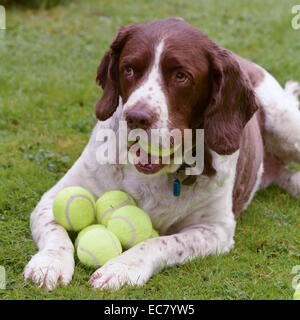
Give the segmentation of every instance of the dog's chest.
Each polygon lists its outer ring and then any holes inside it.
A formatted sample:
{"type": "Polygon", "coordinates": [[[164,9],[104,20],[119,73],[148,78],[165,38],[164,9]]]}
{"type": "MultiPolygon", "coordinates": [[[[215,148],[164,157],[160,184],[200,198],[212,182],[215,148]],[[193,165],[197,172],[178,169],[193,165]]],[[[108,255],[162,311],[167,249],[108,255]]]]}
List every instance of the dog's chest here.
{"type": "Polygon", "coordinates": [[[150,215],[153,225],[161,234],[165,234],[172,226],[189,216],[196,215],[200,218],[205,211],[205,210],[213,200],[217,185],[210,179],[204,176],[198,177],[196,182],[189,186],[181,185],[181,192],[179,196],[175,196],[173,192],[173,184],[176,176],[172,175],[165,175],[150,179],[140,178],[140,179],[134,174],[133,176],[129,175],[123,180],[123,189],[131,194],[136,200],[138,205],[150,215]]]}

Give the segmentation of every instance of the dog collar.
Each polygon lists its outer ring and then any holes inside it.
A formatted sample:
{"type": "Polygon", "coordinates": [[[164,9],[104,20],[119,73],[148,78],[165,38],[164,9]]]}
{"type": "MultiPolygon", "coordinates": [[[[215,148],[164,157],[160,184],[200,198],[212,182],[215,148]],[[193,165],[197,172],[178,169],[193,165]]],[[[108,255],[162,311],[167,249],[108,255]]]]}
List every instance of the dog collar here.
{"type": "MultiPolygon", "coordinates": [[[[181,182],[178,178],[178,176],[173,182],[173,195],[176,197],[180,196],[181,192],[181,184],[184,185],[190,185],[194,184],[197,178],[197,176],[195,175],[188,175],[190,176],[186,176],[181,182]]],[[[176,176],[177,175],[182,171],[185,170],[186,167],[191,167],[185,163],[183,163],[176,172],[176,176]]]]}

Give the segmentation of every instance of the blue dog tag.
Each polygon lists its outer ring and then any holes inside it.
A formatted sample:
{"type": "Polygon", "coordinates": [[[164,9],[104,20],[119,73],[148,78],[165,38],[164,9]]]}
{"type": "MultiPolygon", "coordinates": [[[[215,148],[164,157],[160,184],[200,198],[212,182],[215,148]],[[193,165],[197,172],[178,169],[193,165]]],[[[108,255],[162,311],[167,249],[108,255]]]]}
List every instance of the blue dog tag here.
{"type": "Polygon", "coordinates": [[[180,181],[177,178],[175,181],[174,179],[173,186],[173,192],[174,196],[178,197],[180,195],[181,187],[180,181]]]}

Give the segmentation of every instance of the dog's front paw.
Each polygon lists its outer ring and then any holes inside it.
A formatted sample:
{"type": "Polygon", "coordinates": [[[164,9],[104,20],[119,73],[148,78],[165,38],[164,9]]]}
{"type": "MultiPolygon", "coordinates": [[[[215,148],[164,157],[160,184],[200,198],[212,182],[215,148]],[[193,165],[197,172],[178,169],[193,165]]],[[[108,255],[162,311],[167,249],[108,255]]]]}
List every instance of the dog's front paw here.
{"type": "Polygon", "coordinates": [[[72,279],[73,274],[74,270],[74,263],[73,252],[61,249],[63,250],[44,250],[39,252],[33,256],[25,268],[24,273],[25,281],[30,278],[41,287],[43,287],[48,290],[52,290],[59,284],[68,284],[72,279]]]}
{"type": "Polygon", "coordinates": [[[115,258],[106,263],[105,265],[94,272],[89,281],[90,285],[94,288],[103,289],[113,290],[117,290],[127,285],[133,286],[135,285],[139,286],[143,286],[152,275],[151,271],[147,270],[142,264],[142,260],[131,263],[127,261],[122,260],[118,258],[115,258]]]}

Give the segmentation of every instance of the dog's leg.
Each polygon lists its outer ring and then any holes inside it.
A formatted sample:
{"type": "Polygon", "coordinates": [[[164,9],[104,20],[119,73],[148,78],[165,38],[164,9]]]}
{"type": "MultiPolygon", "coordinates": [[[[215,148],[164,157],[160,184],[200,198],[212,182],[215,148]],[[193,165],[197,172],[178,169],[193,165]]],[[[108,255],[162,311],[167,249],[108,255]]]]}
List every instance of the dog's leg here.
{"type": "Polygon", "coordinates": [[[136,285],[141,286],[145,284],[152,275],[165,267],[172,266],[176,264],[182,264],[199,256],[203,257],[210,254],[217,253],[226,253],[231,249],[234,243],[233,236],[235,225],[232,213],[232,220],[227,226],[220,224],[210,224],[196,225],[185,229],[181,232],[173,235],[149,239],[128,250],[118,257],[111,260],[93,274],[89,282],[94,288],[107,289],[118,289],[125,285],[136,285]]]}
{"type": "Polygon", "coordinates": [[[286,165],[291,162],[295,162],[300,163],[300,116],[298,96],[300,92],[300,83],[291,81],[287,82],[284,89],[280,86],[274,78],[268,74],[266,74],[266,78],[262,85],[255,90],[262,103],[265,117],[264,131],[263,134],[265,143],[266,153],[270,159],[277,159],[286,165]]]}
{"type": "Polygon", "coordinates": [[[284,189],[292,195],[296,197],[300,197],[300,172],[294,172],[286,168],[281,168],[281,169],[277,175],[273,183],[283,189],[284,189]]]}
{"type": "Polygon", "coordinates": [[[290,171],[285,167],[291,162],[295,162],[300,164],[300,116],[298,96],[300,93],[300,85],[298,82],[288,81],[283,89],[276,80],[269,74],[265,72],[265,80],[256,90],[257,95],[261,101],[265,117],[263,134],[265,143],[265,156],[264,167],[265,171],[263,175],[261,187],[266,187],[272,183],[288,191],[291,195],[299,197],[300,191],[300,173],[290,171]]]}
{"type": "Polygon", "coordinates": [[[82,185],[81,172],[84,168],[80,163],[80,158],[63,178],[51,189],[45,193],[40,201],[31,215],[30,224],[33,238],[39,250],[31,259],[25,268],[24,273],[25,280],[30,278],[41,287],[51,290],[59,283],[66,284],[71,281],[74,269],[73,245],[65,229],[54,221],[52,210],[52,204],[56,194],[65,187],[73,185],[82,185]]]}

